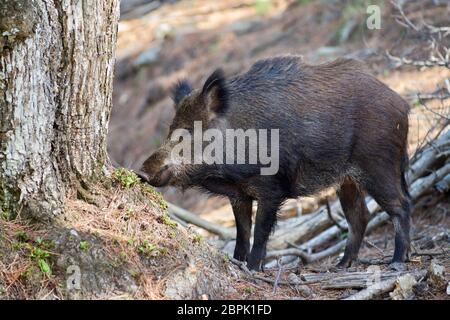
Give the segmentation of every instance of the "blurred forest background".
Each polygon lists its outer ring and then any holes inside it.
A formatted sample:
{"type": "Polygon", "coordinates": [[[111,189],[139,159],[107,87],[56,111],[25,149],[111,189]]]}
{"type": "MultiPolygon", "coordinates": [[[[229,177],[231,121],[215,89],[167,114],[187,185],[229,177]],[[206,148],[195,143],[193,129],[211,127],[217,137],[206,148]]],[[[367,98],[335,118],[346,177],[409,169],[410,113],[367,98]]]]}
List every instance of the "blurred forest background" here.
{"type": "MultiPolygon", "coordinates": [[[[423,140],[436,116],[428,108],[437,108],[437,112],[443,113],[448,112],[448,100],[427,101],[427,107],[422,107],[417,98],[418,93],[432,93],[446,86],[450,73],[449,68],[422,68],[407,66],[403,67],[395,60],[388,57],[387,52],[393,56],[410,59],[425,60],[442,48],[433,48],[428,35],[405,24],[398,8],[389,1],[343,0],[246,0],[212,1],[204,0],[164,1],[122,0],[118,42],[116,76],[114,87],[114,104],[109,133],[109,152],[114,161],[125,167],[138,169],[142,163],[160,144],[166,136],[174,111],[169,94],[170,87],[179,79],[186,78],[198,88],[214,68],[223,67],[228,77],[242,72],[258,59],[287,53],[302,54],[308,63],[318,63],[343,56],[364,60],[376,76],[408,100],[413,107],[410,119],[410,155],[423,140]],[[377,4],[381,9],[381,29],[369,30],[366,26],[368,4],[377,4]]],[[[180,192],[172,188],[164,188],[163,195],[171,202],[220,222],[233,223],[232,212],[225,199],[210,199],[195,191],[180,192]],[[221,208],[211,215],[211,209],[221,208]]],[[[398,1],[403,13],[420,28],[424,28],[424,22],[434,26],[448,25],[450,13],[448,1],[425,0],[421,1],[398,1]]],[[[304,198],[298,205],[311,210],[317,209],[317,200],[304,198]]],[[[445,45],[446,38],[441,41],[439,46],[445,45]]]]}

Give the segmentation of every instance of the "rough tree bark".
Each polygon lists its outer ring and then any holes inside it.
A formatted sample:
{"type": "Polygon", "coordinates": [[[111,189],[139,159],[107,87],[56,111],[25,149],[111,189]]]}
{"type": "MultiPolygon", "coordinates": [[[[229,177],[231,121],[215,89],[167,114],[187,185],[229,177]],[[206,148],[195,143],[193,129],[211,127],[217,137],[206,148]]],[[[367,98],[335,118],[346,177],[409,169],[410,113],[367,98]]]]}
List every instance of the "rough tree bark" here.
{"type": "Polygon", "coordinates": [[[106,147],[107,128],[112,102],[112,91],[115,48],[119,15],[119,0],[1,0],[0,7],[0,209],[4,212],[26,215],[37,219],[49,221],[62,214],[67,193],[72,187],[99,176],[107,158],[106,147]]]}

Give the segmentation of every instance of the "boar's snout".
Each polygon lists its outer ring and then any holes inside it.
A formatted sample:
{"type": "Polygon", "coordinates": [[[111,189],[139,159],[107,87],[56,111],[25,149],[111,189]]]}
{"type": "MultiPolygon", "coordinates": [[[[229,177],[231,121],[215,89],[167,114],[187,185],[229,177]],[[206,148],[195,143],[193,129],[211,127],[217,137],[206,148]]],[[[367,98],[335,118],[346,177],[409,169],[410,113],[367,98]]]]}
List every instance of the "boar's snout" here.
{"type": "Polygon", "coordinates": [[[165,155],[157,152],[148,158],[144,163],[140,171],[145,181],[151,185],[155,187],[162,187],[168,185],[172,177],[172,165],[164,164],[165,155]]]}

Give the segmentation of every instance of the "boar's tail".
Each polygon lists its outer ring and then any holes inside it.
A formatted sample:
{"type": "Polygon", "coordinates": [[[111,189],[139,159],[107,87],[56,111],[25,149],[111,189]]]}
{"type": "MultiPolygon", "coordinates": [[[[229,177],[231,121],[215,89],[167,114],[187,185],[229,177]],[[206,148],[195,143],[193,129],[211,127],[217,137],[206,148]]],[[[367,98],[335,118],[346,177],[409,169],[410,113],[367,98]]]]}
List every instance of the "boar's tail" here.
{"type": "Polygon", "coordinates": [[[402,190],[406,196],[411,197],[408,189],[408,185],[406,179],[406,171],[409,165],[409,158],[405,147],[405,151],[402,158],[401,165],[401,184],[402,190]]]}

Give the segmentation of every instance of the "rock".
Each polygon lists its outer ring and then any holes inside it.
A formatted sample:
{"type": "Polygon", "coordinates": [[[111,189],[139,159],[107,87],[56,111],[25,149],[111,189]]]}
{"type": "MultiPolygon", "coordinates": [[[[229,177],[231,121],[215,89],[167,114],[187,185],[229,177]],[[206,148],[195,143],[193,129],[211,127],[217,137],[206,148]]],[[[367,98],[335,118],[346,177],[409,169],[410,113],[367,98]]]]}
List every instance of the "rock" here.
{"type": "Polygon", "coordinates": [[[62,232],[57,240],[55,249],[58,253],[56,261],[57,272],[65,276],[66,286],[60,290],[69,299],[79,299],[109,297],[117,293],[121,294],[133,294],[138,290],[138,286],[130,273],[126,270],[126,265],[119,267],[116,262],[111,260],[104,248],[104,244],[93,235],[87,234],[71,229],[62,232]],[[80,241],[86,241],[89,245],[89,249],[80,249],[80,241]]]}
{"type": "Polygon", "coordinates": [[[187,261],[187,265],[185,268],[173,273],[167,278],[164,294],[166,298],[178,300],[181,299],[203,299],[206,297],[209,299],[222,299],[229,294],[235,294],[236,292],[234,288],[232,288],[229,282],[230,277],[220,277],[225,274],[218,272],[219,266],[216,261],[220,257],[216,256],[213,261],[210,261],[208,265],[204,265],[204,260],[199,260],[199,257],[193,257],[187,261]]]}
{"type": "Polygon", "coordinates": [[[392,299],[395,300],[410,300],[414,298],[414,293],[413,289],[417,282],[415,278],[415,277],[410,274],[406,274],[404,275],[399,277],[396,282],[395,287],[395,289],[389,294],[392,299]]]}
{"type": "Polygon", "coordinates": [[[193,265],[191,265],[186,268],[177,272],[169,278],[166,285],[165,294],[169,299],[191,299],[196,297],[195,292],[198,280],[198,273],[196,267],[193,265]]]}
{"type": "Polygon", "coordinates": [[[450,295],[450,282],[448,282],[446,292],[447,295],[450,295]]]}
{"type": "Polygon", "coordinates": [[[76,230],[72,229],[73,230],[69,230],[71,231],[69,232],[71,236],[75,237],[76,238],[80,238],[78,232],[76,230]]]}
{"type": "Polygon", "coordinates": [[[236,245],[236,241],[234,240],[229,240],[225,245],[222,250],[225,253],[229,255],[227,256],[233,257],[234,251],[236,245]]]}
{"type": "Polygon", "coordinates": [[[430,266],[428,272],[428,278],[431,285],[437,288],[444,288],[447,283],[445,276],[445,267],[439,264],[437,260],[433,259],[430,264],[430,266]]]}

